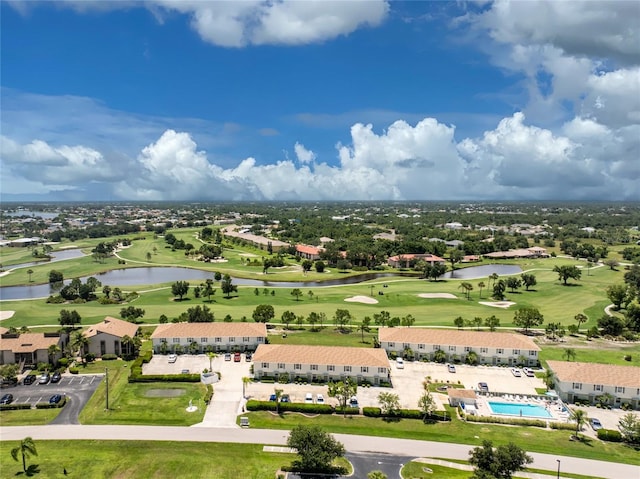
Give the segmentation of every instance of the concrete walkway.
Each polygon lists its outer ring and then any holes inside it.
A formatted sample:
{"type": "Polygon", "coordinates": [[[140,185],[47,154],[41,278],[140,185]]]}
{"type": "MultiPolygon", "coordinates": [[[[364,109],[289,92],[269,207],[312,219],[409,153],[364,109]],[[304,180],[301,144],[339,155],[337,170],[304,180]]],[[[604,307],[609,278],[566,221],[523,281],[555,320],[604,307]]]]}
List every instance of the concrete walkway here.
{"type": "MultiPolygon", "coordinates": [[[[26,426],[0,427],[0,440],[5,441],[18,441],[28,436],[36,440],[133,440],[150,441],[159,440],[205,442],[262,444],[285,446],[290,431],[231,428],[225,428],[221,435],[221,428],[205,427],[145,426],[122,426],[106,425],[100,426],[66,425],[64,426],[26,426]]],[[[385,453],[420,457],[432,457],[462,460],[468,460],[471,446],[458,444],[354,435],[334,434],[335,438],[344,444],[346,451],[353,452],[385,453]]],[[[607,479],[628,479],[640,477],[640,467],[616,463],[556,455],[530,453],[534,460],[530,467],[550,471],[556,471],[558,466],[557,460],[561,460],[561,469],[563,473],[581,474],[588,477],[607,479]]]]}

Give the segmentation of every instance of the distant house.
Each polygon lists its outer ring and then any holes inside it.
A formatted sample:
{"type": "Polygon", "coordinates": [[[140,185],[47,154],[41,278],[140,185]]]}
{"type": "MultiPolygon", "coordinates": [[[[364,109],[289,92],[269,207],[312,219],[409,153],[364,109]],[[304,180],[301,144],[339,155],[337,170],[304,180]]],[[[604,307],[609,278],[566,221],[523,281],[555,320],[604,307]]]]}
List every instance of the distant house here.
{"type": "Polygon", "coordinates": [[[477,406],[477,400],[476,391],[469,389],[462,389],[450,387],[447,391],[448,395],[448,401],[450,406],[456,407],[462,404],[466,405],[477,406]]]}
{"type": "Polygon", "coordinates": [[[285,242],[249,233],[248,230],[243,231],[239,230],[237,226],[227,226],[221,230],[222,234],[228,237],[237,238],[251,244],[259,249],[266,250],[271,247],[272,251],[277,252],[289,248],[290,244],[285,242]]]}
{"type": "Polygon", "coordinates": [[[388,232],[383,232],[373,235],[373,239],[376,240],[380,240],[395,241],[398,239],[398,235],[396,233],[393,229],[388,232]]]}
{"type": "Polygon", "coordinates": [[[180,352],[202,353],[210,351],[212,352],[253,351],[260,345],[266,343],[267,333],[266,325],[262,323],[235,322],[225,323],[186,323],[171,323],[159,325],[151,336],[153,351],[157,353],[180,352]]]}
{"type": "Polygon", "coordinates": [[[429,254],[402,254],[393,256],[388,258],[387,262],[389,266],[397,268],[410,268],[420,261],[423,261],[432,265],[437,264],[435,263],[445,264],[445,260],[435,255],[429,254]]]}
{"type": "Polygon", "coordinates": [[[42,363],[56,362],[62,355],[62,351],[66,344],[67,338],[67,334],[51,333],[33,333],[11,334],[6,332],[0,336],[0,364],[20,364],[24,367],[30,367],[42,363]],[[55,345],[60,349],[52,356],[49,355],[49,348],[55,345]]]}
{"type": "Polygon", "coordinates": [[[320,255],[321,249],[317,247],[302,244],[298,244],[296,247],[296,255],[308,260],[315,261],[320,260],[320,255]]]}
{"type": "Polygon", "coordinates": [[[89,353],[101,358],[104,354],[114,354],[117,356],[125,355],[124,356],[132,355],[134,351],[129,350],[132,346],[128,344],[123,344],[122,339],[126,336],[132,338],[138,334],[139,326],[133,323],[112,317],[106,317],[103,321],[93,325],[83,332],[84,336],[88,338],[89,342],[84,351],[85,354],[89,353]]]}
{"type": "Polygon", "coordinates": [[[411,349],[417,359],[433,360],[437,351],[441,349],[445,354],[446,361],[453,362],[457,360],[464,362],[471,351],[475,353],[479,364],[496,365],[515,365],[523,362],[528,366],[534,366],[538,364],[538,353],[540,349],[529,337],[514,333],[436,329],[408,327],[393,328],[383,327],[378,330],[378,335],[381,348],[391,353],[402,355],[405,349],[411,349]]]}
{"type": "Polygon", "coordinates": [[[325,245],[325,244],[334,242],[335,240],[329,237],[321,237],[320,240],[321,245],[325,245]]]}
{"type": "Polygon", "coordinates": [[[611,399],[610,406],[619,407],[624,403],[629,404],[635,409],[640,409],[640,367],[632,366],[623,366],[607,364],[558,361],[549,360],[546,365],[554,374],[556,379],[555,389],[562,400],[571,403],[577,400],[587,401],[591,404],[597,403],[599,398],[607,393],[611,399]]]}
{"type": "Polygon", "coordinates": [[[537,258],[550,257],[546,249],[541,247],[534,246],[534,247],[519,249],[514,249],[506,251],[501,251],[489,253],[484,254],[483,257],[487,258],[498,259],[526,258],[537,258]]]}
{"type": "Polygon", "coordinates": [[[389,380],[390,364],[386,353],[383,349],[371,348],[320,346],[269,344],[264,344],[259,346],[253,357],[254,365],[254,375],[256,379],[281,377],[286,374],[290,380],[301,377],[310,382],[319,381],[338,381],[350,378],[359,383],[366,381],[376,385],[389,380]]]}

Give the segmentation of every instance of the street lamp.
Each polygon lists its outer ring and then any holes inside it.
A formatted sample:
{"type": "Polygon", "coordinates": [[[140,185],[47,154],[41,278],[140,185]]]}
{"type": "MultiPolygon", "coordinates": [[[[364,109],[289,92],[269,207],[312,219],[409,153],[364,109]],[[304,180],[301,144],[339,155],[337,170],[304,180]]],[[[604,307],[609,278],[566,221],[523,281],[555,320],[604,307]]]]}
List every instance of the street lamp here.
{"type": "Polygon", "coordinates": [[[557,473],[557,479],[560,479],[560,467],[561,461],[557,459],[558,460],[556,460],[558,464],[557,473]]]}
{"type": "Polygon", "coordinates": [[[105,397],[106,401],[105,411],[109,409],[109,396],[108,377],[108,368],[105,368],[105,377],[106,393],[105,397]]]}

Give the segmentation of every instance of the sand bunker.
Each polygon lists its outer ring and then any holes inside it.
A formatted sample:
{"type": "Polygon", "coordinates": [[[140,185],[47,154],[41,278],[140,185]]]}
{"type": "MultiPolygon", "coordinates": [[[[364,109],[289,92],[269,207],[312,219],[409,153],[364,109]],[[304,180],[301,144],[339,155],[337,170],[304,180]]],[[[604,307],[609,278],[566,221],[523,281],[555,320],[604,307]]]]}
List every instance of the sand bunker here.
{"type": "Polygon", "coordinates": [[[485,305],[493,307],[503,308],[505,309],[511,306],[516,304],[515,302],[505,301],[500,301],[498,302],[479,302],[479,304],[485,305]]]}
{"type": "Polygon", "coordinates": [[[356,302],[368,304],[376,304],[379,302],[375,299],[370,297],[364,296],[352,296],[354,297],[347,298],[343,301],[348,302],[356,302]]]}
{"type": "Polygon", "coordinates": [[[454,295],[450,293],[422,293],[417,295],[422,298],[437,298],[452,299],[456,299],[458,298],[454,295]]]}
{"type": "Polygon", "coordinates": [[[15,311],[0,311],[0,321],[11,318],[15,313],[15,311]]]}
{"type": "Polygon", "coordinates": [[[247,253],[239,253],[239,256],[248,257],[258,257],[258,255],[257,254],[247,253]]]}

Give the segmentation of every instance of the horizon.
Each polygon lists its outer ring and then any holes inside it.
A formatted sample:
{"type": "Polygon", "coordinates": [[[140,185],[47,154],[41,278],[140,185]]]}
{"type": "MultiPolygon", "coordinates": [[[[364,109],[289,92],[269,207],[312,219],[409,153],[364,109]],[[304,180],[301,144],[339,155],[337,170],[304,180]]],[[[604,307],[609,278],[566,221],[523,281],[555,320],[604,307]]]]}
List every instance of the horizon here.
{"type": "Polygon", "coordinates": [[[54,2],[1,2],[2,50],[0,165],[0,202],[6,203],[63,203],[364,202],[507,203],[530,202],[638,202],[640,196],[640,2],[590,1],[391,2],[384,0],[313,2],[170,2],[163,0],[122,2],[69,0],[54,2]]]}

